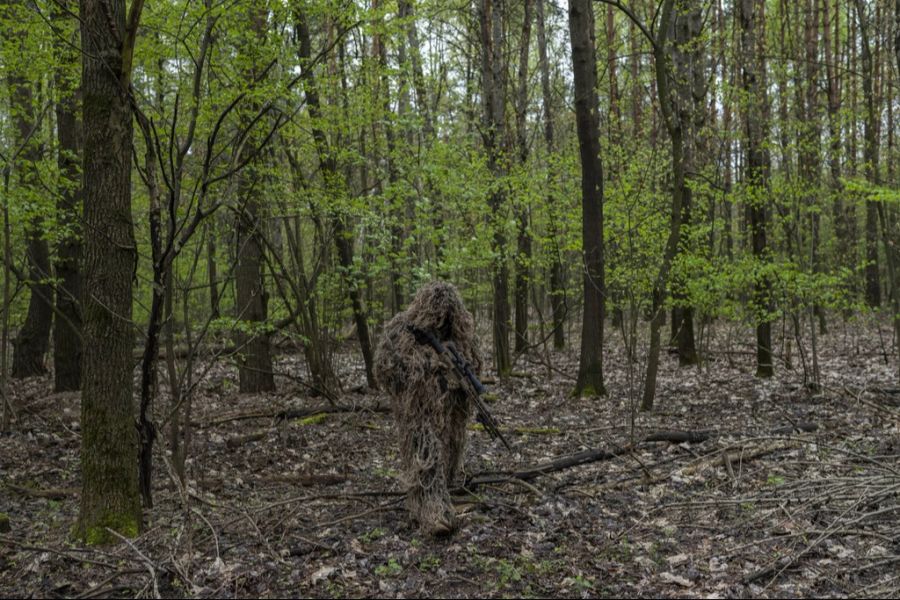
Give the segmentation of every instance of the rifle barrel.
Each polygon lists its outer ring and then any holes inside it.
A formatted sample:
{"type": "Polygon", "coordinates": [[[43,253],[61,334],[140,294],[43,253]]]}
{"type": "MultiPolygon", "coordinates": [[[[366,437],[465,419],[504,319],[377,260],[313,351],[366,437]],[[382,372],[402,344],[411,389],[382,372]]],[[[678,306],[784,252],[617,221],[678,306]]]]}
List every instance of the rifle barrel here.
{"type": "Polygon", "coordinates": [[[511,452],[511,447],[501,432],[497,423],[488,410],[481,397],[486,391],[483,385],[472,370],[471,366],[459,353],[452,343],[447,343],[445,347],[431,332],[425,331],[410,325],[407,327],[419,343],[426,343],[433,348],[438,355],[449,354],[454,368],[470,384],[472,389],[470,394],[477,410],[477,420],[481,423],[492,439],[499,438],[506,448],[511,452]]]}

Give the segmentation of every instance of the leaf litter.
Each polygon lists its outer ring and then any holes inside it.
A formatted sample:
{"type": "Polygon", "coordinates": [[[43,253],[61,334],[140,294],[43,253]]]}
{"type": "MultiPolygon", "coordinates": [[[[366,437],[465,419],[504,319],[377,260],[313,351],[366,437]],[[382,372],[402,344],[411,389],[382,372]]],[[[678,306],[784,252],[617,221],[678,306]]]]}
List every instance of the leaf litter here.
{"type": "MultiPolygon", "coordinates": [[[[235,369],[229,364],[197,365],[205,375],[194,401],[198,414],[184,494],[168,474],[163,448],[156,452],[155,508],[145,511],[145,533],[128,543],[87,549],[72,542],[71,532],[78,510],[80,424],[79,394],[51,394],[49,378],[29,379],[10,386],[18,416],[11,432],[0,437],[0,511],[9,515],[10,531],[0,533],[0,596],[79,597],[306,597],[385,596],[403,597],[608,596],[713,597],[900,596],[900,394],[892,360],[883,360],[877,336],[834,334],[820,338],[821,390],[805,387],[801,372],[781,367],[772,381],[756,380],[750,365],[719,358],[714,338],[709,360],[699,368],[679,369],[675,357],[663,357],[655,412],[637,413],[623,348],[612,338],[605,349],[608,397],[577,399],[568,396],[577,364],[575,353],[538,353],[520,360],[514,377],[489,386],[497,399],[489,405],[513,442],[513,454],[492,443],[482,431],[470,431],[466,465],[470,486],[461,485],[454,497],[462,528],[447,540],[431,540],[409,525],[397,479],[399,464],[384,396],[348,390],[339,404],[354,410],[280,420],[272,416],[282,411],[312,411],[323,405],[302,386],[285,385],[277,394],[238,395],[235,369]],[[588,450],[607,450],[610,457],[522,480],[513,478],[472,486],[480,473],[509,473],[588,450]],[[700,432],[693,442],[643,441],[650,433],[700,432]]],[[[364,374],[352,347],[337,357],[346,390],[360,389],[364,374]]],[[[284,354],[276,369],[296,375],[306,372],[301,359],[284,354]]]]}

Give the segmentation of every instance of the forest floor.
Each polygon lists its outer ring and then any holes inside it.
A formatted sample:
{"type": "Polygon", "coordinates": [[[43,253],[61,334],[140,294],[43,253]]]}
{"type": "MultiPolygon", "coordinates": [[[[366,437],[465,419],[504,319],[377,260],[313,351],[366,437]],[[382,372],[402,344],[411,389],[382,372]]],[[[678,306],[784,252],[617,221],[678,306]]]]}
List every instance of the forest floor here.
{"type": "MultiPolygon", "coordinates": [[[[277,394],[239,396],[234,368],[222,363],[206,372],[195,402],[197,426],[189,466],[189,488],[182,494],[158,452],[154,508],[145,510],[147,529],[139,538],[110,547],[84,548],[70,541],[78,510],[79,464],[79,395],[50,393],[49,378],[16,383],[12,392],[18,410],[12,433],[0,435],[0,512],[8,513],[11,532],[0,532],[0,596],[79,597],[291,597],[302,596],[505,597],[509,596],[712,597],[900,596],[900,386],[895,359],[884,360],[892,342],[887,325],[833,322],[834,332],[819,337],[822,389],[805,387],[795,346],[793,370],[779,363],[772,381],[754,378],[752,349],[732,342],[751,334],[735,325],[717,325],[708,360],[701,368],[678,368],[676,357],[664,356],[655,412],[635,413],[632,398],[637,397],[618,336],[612,332],[606,355],[607,398],[574,399],[569,396],[578,362],[574,352],[542,354],[520,359],[508,383],[488,385],[496,399],[490,405],[514,447],[511,454],[481,431],[471,431],[466,467],[469,474],[518,471],[585,450],[602,450],[593,462],[553,472],[475,486],[455,498],[462,526],[450,539],[432,540],[411,527],[398,492],[396,441],[384,396],[360,392],[365,377],[351,347],[341,357],[340,371],[347,391],[338,402],[356,411],[278,420],[278,411],[328,406],[287,378],[277,394]],[[697,432],[679,444],[673,432],[697,432]],[[659,432],[676,442],[647,439],[659,432]]],[[[276,369],[297,376],[306,372],[297,356],[282,355],[276,369]]]]}

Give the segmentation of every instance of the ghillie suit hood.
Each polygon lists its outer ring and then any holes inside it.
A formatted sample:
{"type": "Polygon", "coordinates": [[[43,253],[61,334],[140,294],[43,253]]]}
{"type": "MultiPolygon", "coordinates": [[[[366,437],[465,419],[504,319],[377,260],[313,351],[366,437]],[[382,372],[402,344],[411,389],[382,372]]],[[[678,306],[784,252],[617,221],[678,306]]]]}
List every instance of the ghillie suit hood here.
{"type": "Polygon", "coordinates": [[[421,287],[407,309],[399,313],[387,324],[375,356],[375,374],[379,384],[391,397],[396,418],[403,472],[402,481],[407,491],[407,507],[422,527],[434,533],[447,533],[455,527],[455,519],[447,488],[462,466],[466,433],[466,424],[472,412],[472,405],[457,374],[432,348],[417,341],[409,327],[430,332],[444,342],[451,342],[479,375],[482,364],[472,316],[465,308],[454,285],[442,282],[433,282],[421,287]]]}

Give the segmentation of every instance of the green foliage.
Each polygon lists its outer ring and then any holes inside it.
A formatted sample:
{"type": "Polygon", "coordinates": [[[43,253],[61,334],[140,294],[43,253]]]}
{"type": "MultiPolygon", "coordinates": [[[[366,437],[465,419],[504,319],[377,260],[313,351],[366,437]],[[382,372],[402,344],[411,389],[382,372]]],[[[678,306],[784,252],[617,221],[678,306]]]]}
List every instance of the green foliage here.
{"type": "MultiPolygon", "coordinates": [[[[401,17],[395,2],[367,5],[326,0],[270,4],[255,16],[265,21],[259,33],[247,24],[258,5],[242,0],[229,6],[177,0],[145,5],[135,55],[133,83],[136,106],[152,125],[164,232],[184,232],[198,205],[209,211],[194,234],[180,241],[173,265],[175,342],[205,343],[237,336],[286,336],[301,348],[335,345],[355,337],[349,293],[357,291],[373,331],[397,309],[394,287],[402,305],[421,283],[440,276],[456,283],[481,324],[489,319],[495,265],[524,264],[545,324],[550,266],[561,263],[569,318],[577,318],[582,284],[580,163],[572,111],[568,30],[564,11],[548,10],[551,112],[555,137],[551,148],[543,141],[543,103],[536,43],[531,46],[526,130],[528,159],[520,164],[515,139],[512,97],[507,107],[509,126],[501,155],[505,173],[495,178],[488,168],[482,135],[478,37],[472,13],[434,0],[415,2],[415,16],[401,17]],[[257,323],[240,318],[235,299],[236,224],[249,188],[260,202],[259,227],[266,241],[264,281],[269,319],[257,323]],[[354,257],[342,268],[335,246],[335,220],[343,222],[354,257]],[[517,257],[518,215],[527,214],[532,257],[517,257]],[[302,16],[311,31],[311,61],[300,60],[296,26],[302,16]],[[217,270],[218,315],[211,315],[210,280],[212,266],[217,270]],[[488,206],[488,197],[499,190],[507,199],[496,216],[488,206]],[[421,43],[415,66],[409,28],[416,26],[421,43]],[[308,101],[308,92],[318,91],[321,115],[313,116],[308,101]],[[326,180],[321,160],[333,160],[335,173],[326,180]],[[494,233],[504,234],[506,246],[495,248],[494,233]],[[315,91],[299,75],[314,74],[315,91]]],[[[694,169],[687,177],[694,202],[670,273],[667,306],[691,306],[702,316],[749,324],[780,319],[788,312],[817,307],[849,313],[868,310],[862,301],[863,245],[859,235],[847,249],[837,235],[843,218],[861,220],[866,199],[895,209],[900,203],[895,181],[875,185],[849,175],[856,166],[841,147],[842,181],[830,182],[819,167],[811,177],[798,169],[801,154],[823,163],[829,152],[824,108],[815,119],[801,119],[806,64],[775,52],[766,54],[773,87],[771,126],[766,146],[773,159],[769,184],[745,181],[738,161],[748,100],[739,80],[724,73],[739,70],[732,19],[723,26],[710,19],[697,43],[704,53],[725,57],[709,81],[708,113],[700,130],[694,169]],[[754,259],[745,217],[749,207],[765,207],[770,220],[767,254],[754,259]],[[771,286],[771,297],[754,304],[753,289],[763,281],[771,286]],[[834,213],[837,202],[857,209],[850,217],[834,213]],[[728,105],[733,121],[726,131],[722,111],[728,105]],[[812,228],[819,227],[814,259],[812,228]],[[726,155],[733,166],[727,178],[724,169],[726,155]]],[[[599,78],[604,193],[606,308],[648,315],[671,221],[672,167],[668,136],[659,116],[653,73],[644,59],[633,74],[631,60],[650,49],[645,39],[630,40],[625,16],[615,11],[616,36],[597,35],[598,56],[619,55],[615,95],[610,77],[599,78]]],[[[17,267],[24,253],[26,224],[37,224],[55,256],[59,243],[73,235],[56,208],[60,194],[79,185],[61,174],[52,108],[76,90],[80,76],[79,53],[60,51],[53,40],[76,37],[77,20],[50,21],[58,4],[41,0],[35,4],[12,3],[0,10],[0,77],[0,140],[6,157],[20,135],[10,81],[18,77],[27,81],[40,160],[11,164],[9,191],[5,191],[17,267]]],[[[153,288],[145,165],[146,139],[135,129],[132,218],[136,224],[135,325],[146,325],[153,288]]],[[[799,23],[766,28],[771,48],[800,48],[799,23]]],[[[509,8],[507,54],[515,57],[522,15],[519,7],[509,8]]],[[[9,311],[13,328],[23,321],[28,294],[17,294],[9,311]]],[[[836,121],[842,132],[859,116],[846,101],[836,121]]],[[[838,32],[843,45],[851,32],[843,20],[838,32]]],[[[845,91],[859,83],[842,72],[845,91]]]]}
{"type": "Polygon", "coordinates": [[[418,570],[425,572],[429,571],[433,571],[439,568],[441,564],[441,561],[439,557],[435,555],[429,555],[424,557],[419,561],[418,566],[418,570]]]}
{"type": "Polygon", "coordinates": [[[390,577],[395,577],[402,573],[403,569],[402,565],[394,558],[390,558],[387,563],[378,566],[374,569],[374,573],[378,576],[383,578],[390,577]]]}
{"type": "Polygon", "coordinates": [[[782,475],[770,474],[767,478],[767,485],[774,486],[779,486],[785,484],[785,479],[782,475]]]}
{"type": "Polygon", "coordinates": [[[366,543],[370,543],[385,536],[386,532],[383,528],[377,527],[359,537],[360,541],[366,543]]]}
{"type": "Polygon", "coordinates": [[[866,180],[858,178],[844,179],[842,182],[844,188],[848,193],[852,197],[858,198],[860,202],[867,200],[877,202],[883,203],[890,206],[896,206],[900,205],[900,189],[871,183],[866,180]]]}
{"type": "Polygon", "coordinates": [[[571,578],[573,583],[575,587],[583,591],[588,591],[593,589],[595,585],[593,580],[580,574],[579,574],[572,578],[571,578]]]}

